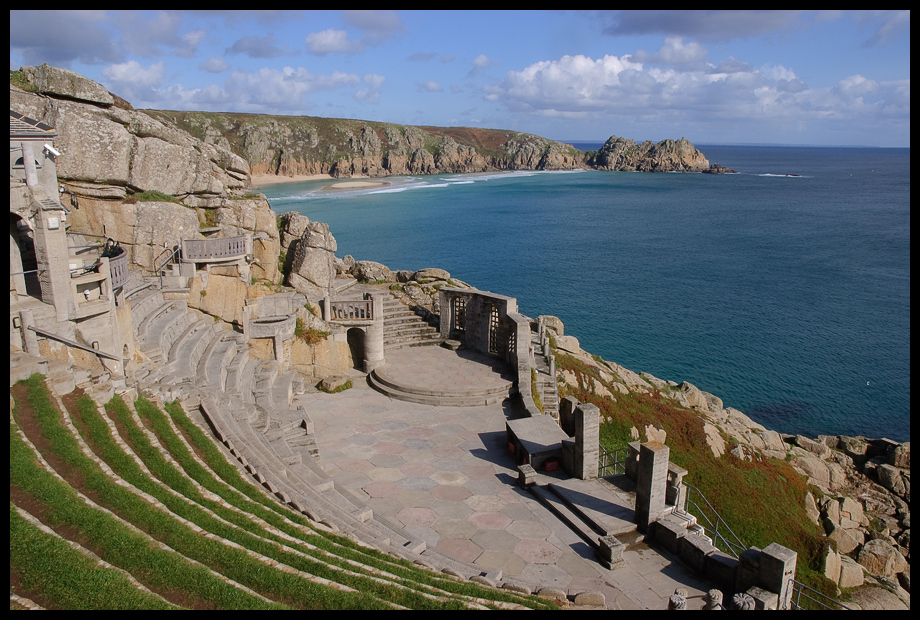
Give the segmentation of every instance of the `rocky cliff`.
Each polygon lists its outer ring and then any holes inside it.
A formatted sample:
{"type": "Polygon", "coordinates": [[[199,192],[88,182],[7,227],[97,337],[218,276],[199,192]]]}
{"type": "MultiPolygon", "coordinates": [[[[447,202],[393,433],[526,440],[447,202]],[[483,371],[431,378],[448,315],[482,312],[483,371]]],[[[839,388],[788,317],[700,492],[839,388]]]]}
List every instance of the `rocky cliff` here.
{"type": "Polygon", "coordinates": [[[276,219],[264,197],[238,191],[249,185],[250,171],[247,161],[221,145],[199,140],[185,131],[135,109],[97,83],[70,71],[44,65],[11,72],[10,109],[56,128],[55,146],[62,154],[55,159],[57,175],[66,195],[61,198],[73,207],[71,222],[74,230],[113,238],[122,244],[134,265],[149,270],[162,250],[180,239],[198,238],[202,230],[226,236],[253,233],[255,259],[253,277],[273,281],[278,280],[277,258],[280,246],[276,219]]]}
{"type": "Polygon", "coordinates": [[[237,153],[247,161],[253,174],[274,174],[282,176],[321,174],[339,177],[476,172],[508,170],[562,170],[588,167],[605,170],[663,172],[682,171],[700,172],[709,170],[709,161],[686,139],[637,143],[615,136],[597,153],[586,153],[569,145],[530,134],[505,130],[458,127],[419,127],[375,122],[300,116],[280,116],[147,110],[151,116],[237,153]]]}

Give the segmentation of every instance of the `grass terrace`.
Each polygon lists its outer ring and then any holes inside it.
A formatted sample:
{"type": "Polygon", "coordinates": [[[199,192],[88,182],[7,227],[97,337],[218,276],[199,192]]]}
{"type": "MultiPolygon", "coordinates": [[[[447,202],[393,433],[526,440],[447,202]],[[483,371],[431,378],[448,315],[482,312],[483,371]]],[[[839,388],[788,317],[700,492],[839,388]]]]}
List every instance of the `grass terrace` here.
{"type": "Polygon", "coordinates": [[[244,477],[213,442],[175,402],[161,406],[143,398],[128,403],[117,396],[103,407],[78,391],[62,398],[52,395],[40,374],[11,387],[10,452],[10,592],[49,609],[385,609],[556,608],[552,601],[494,589],[442,574],[367,546],[316,523],[278,501],[244,477]]]}

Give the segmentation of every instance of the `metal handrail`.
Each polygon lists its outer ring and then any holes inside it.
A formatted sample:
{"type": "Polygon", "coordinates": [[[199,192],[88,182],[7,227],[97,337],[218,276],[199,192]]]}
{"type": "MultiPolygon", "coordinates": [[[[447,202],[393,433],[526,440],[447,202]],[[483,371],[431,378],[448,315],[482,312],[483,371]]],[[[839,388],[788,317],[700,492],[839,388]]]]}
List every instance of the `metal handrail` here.
{"type": "Polygon", "coordinates": [[[696,508],[696,516],[704,520],[707,525],[707,534],[711,536],[714,543],[722,542],[723,550],[737,558],[748,548],[733,531],[728,524],[702,493],[699,489],[685,482],[681,483],[688,491],[686,495],[686,503],[696,508]],[[690,490],[695,491],[714,516],[712,522],[699,505],[690,498],[690,490]],[[720,526],[729,533],[730,539],[719,531],[720,526]]]}
{"type": "Polygon", "coordinates": [[[598,476],[603,477],[625,473],[626,469],[626,462],[629,452],[629,448],[622,448],[616,449],[611,452],[606,450],[602,445],[599,449],[598,472],[598,476]],[[625,454],[625,457],[621,458],[621,453],[625,454]]]}
{"type": "Polygon", "coordinates": [[[803,607],[802,602],[803,597],[808,601],[823,609],[832,610],[852,610],[853,608],[847,606],[840,602],[804,584],[793,579],[792,582],[793,592],[791,602],[792,609],[813,609],[813,606],[803,607]]]}
{"type": "Polygon", "coordinates": [[[44,329],[29,325],[28,329],[38,334],[61,342],[71,347],[83,350],[104,358],[120,362],[124,360],[113,354],[98,350],[63,336],[48,331],[44,329]]]}
{"type": "Polygon", "coordinates": [[[162,268],[175,256],[180,252],[181,246],[177,243],[169,255],[164,262],[160,264],[159,269],[157,266],[157,262],[163,255],[172,248],[167,247],[158,255],[154,261],[154,273],[159,275],[160,281],[160,287],[162,290],[163,280],[162,268]]]}

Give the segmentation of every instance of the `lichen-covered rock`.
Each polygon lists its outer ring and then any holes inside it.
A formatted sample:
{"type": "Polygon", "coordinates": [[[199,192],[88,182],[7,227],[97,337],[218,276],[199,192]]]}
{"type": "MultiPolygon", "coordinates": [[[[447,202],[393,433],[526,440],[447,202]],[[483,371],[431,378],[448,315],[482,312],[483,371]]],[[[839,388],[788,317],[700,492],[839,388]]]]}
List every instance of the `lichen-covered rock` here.
{"type": "Polygon", "coordinates": [[[869,573],[882,577],[890,578],[907,569],[909,565],[903,556],[899,553],[897,549],[887,542],[880,539],[874,539],[866,543],[860,551],[857,560],[869,573]]]}
{"type": "Polygon", "coordinates": [[[395,282],[395,278],[391,270],[383,264],[372,261],[356,261],[351,273],[360,281],[371,282],[395,282]]]}

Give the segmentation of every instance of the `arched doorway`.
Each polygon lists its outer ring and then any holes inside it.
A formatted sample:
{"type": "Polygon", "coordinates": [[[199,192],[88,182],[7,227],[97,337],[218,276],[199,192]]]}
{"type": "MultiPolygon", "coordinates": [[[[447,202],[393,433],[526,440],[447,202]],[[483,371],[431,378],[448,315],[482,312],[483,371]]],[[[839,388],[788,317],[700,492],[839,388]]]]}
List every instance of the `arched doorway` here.
{"type": "Polygon", "coordinates": [[[24,219],[11,211],[9,226],[9,251],[10,255],[11,291],[20,296],[31,296],[41,299],[41,294],[37,271],[38,266],[35,255],[32,229],[24,219]]]}
{"type": "Polygon", "coordinates": [[[348,330],[346,335],[353,362],[353,367],[358,370],[364,371],[365,350],[365,342],[366,336],[365,332],[362,328],[354,327],[348,330]]]}

